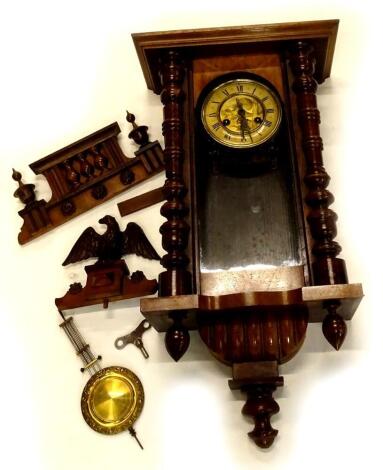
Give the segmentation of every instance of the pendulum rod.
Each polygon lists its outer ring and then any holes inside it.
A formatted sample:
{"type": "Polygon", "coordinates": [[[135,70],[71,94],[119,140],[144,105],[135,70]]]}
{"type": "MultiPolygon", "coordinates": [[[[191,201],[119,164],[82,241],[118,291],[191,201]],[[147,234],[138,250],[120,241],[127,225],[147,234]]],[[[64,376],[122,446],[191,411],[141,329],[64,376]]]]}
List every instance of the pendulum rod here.
{"type": "Polygon", "coordinates": [[[136,441],[142,450],[144,450],[144,449],[136,434],[136,432],[134,428],[133,427],[129,427],[131,428],[128,428],[130,434],[136,441]]]}
{"type": "Polygon", "coordinates": [[[90,348],[81,335],[74,323],[73,317],[68,317],[70,318],[66,319],[59,325],[64,331],[70,340],[75,349],[78,356],[80,356],[83,362],[84,366],[81,370],[82,373],[86,370],[92,375],[102,369],[99,363],[101,356],[95,357],[90,348]]]}

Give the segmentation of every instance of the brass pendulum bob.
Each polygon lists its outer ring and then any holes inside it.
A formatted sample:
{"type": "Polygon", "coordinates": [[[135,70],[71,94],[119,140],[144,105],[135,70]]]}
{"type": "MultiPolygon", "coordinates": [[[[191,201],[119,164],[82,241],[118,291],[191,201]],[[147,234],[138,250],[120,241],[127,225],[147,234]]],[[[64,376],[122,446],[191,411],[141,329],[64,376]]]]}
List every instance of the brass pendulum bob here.
{"type": "Polygon", "coordinates": [[[81,408],[84,419],[91,428],[99,433],[113,435],[128,429],[131,436],[135,438],[141,449],[144,449],[137,436],[133,424],[139,416],[142,410],[144,402],[144,392],[142,384],[136,375],[127,368],[116,366],[101,368],[100,364],[101,356],[95,357],[80,334],[71,317],[66,320],[63,316],[64,322],[60,324],[75,348],[78,355],[82,358],[84,365],[81,371],[87,370],[91,376],[84,388],[81,399],[81,408]]]}

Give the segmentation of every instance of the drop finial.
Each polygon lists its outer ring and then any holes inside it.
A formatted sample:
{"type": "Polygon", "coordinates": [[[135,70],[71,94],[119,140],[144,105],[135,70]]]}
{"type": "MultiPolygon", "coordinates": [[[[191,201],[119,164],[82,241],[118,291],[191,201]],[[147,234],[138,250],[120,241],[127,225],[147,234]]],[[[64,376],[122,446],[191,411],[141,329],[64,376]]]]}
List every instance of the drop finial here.
{"type": "Polygon", "coordinates": [[[328,313],[323,322],[322,327],[322,331],[325,337],[330,344],[338,351],[341,347],[345,339],[347,332],[347,326],[344,320],[337,312],[339,306],[339,302],[335,302],[327,305],[326,306],[328,313]]]}

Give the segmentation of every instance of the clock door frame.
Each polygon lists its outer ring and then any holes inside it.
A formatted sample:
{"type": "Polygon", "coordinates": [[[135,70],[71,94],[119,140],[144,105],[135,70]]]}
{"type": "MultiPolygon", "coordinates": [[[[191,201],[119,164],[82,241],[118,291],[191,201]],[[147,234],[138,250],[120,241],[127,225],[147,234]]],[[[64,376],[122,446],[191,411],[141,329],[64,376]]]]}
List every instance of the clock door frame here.
{"type": "MultiPolygon", "coordinates": [[[[299,173],[297,169],[298,165],[292,137],[294,131],[290,114],[290,93],[286,83],[285,71],[286,59],[281,52],[278,46],[263,45],[255,52],[221,54],[218,58],[214,53],[191,60],[192,75],[190,84],[193,90],[192,95],[193,99],[192,108],[196,109],[201,93],[215,80],[226,75],[248,73],[272,86],[279,96],[283,112],[283,120],[280,131],[283,135],[283,144],[287,144],[284,153],[288,159],[289,175],[292,184],[289,192],[290,206],[290,211],[294,213],[294,220],[297,224],[296,234],[299,256],[302,265],[288,267],[278,266],[250,272],[241,280],[241,276],[237,273],[234,290],[243,291],[244,287],[238,289],[237,284],[246,284],[246,291],[281,288],[285,290],[310,285],[310,254],[307,244],[303,217],[302,198],[299,173]],[[227,72],[222,76],[222,70],[227,72]]],[[[226,280],[230,277],[230,273],[211,275],[202,274],[199,261],[200,253],[200,247],[198,230],[192,229],[190,236],[190,240],[195,247],[192,268],[199,286],[196,292],[202,294],[232,293],[225,288],[226,280]],[[200,281],[201,275],[207,282],[200,281]],[[222,288],[218,288],[218,283],[222,284],[222,288]]],[[[189,185],[190,191],[195,192],[198,185],[195,176],[195,170],[197,166],[197,152],[194,148],[191,153],[192,169],[192,178],[189,185]]],[[[191,207],[192,227],[198,227],[198,205],[195,197],[191,207]]],[[[194,131],[195,139],[200,139],[196,129],[198,125],[194,124],[194,131]]],[[[236,150],[229,150],[234,154],[236,150]]],[[[192,115],[195,120],[196,113],[192,115]]],[[[235,158],[241,158],[240,154],[235,158]]]]}

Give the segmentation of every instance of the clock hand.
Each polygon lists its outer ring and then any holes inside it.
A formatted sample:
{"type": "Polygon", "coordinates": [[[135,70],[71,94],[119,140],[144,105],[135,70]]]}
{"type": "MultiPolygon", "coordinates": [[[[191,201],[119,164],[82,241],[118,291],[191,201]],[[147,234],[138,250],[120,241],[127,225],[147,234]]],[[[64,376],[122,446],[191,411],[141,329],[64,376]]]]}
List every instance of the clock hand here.
{"type": "Polygon", "coordinates": [[[260,104],[258,100],[256,101],[257,107],[257,113],[258,115],[262,114],[262,107],[260,107],[260,104]]]}
{"type": "Polygon", "coordinates": [[[239,99],[237,98],[236,100],[238,108],[238,119],[240,126],[242,140],[245,140],[245,133],[246,131],[249,135],[252,142],[253,140],[251,135],[251,131],[249,127],[248,121],[246,117],[246,112],[243,108],[243,106],[239,99]]]}

